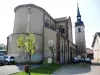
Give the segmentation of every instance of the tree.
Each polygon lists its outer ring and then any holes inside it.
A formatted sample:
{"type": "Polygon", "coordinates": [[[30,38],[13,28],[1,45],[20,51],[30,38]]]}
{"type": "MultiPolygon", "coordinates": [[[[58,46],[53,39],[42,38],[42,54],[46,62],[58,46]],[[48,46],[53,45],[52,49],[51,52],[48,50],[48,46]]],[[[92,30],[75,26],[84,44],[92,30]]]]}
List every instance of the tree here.
{"type": "Polygon", "coordinates": [[[22,35],[19,36],[17,40],[17,44],[19,48],[24,48],[26,53],[28,54],[29,60],[29,75],[31,75],[30,68],[31,70],[31,55],[34,54],[35,50],[37,49],[36,38],[34,34],[33,33],[29,33],[25,36],[27,37],[23,37],[22,35]]]}
{"type": "Polygon", "coordinates": [[[2,43],[0,43],[0,50],[6,50],[6,45],[2,43]]]}

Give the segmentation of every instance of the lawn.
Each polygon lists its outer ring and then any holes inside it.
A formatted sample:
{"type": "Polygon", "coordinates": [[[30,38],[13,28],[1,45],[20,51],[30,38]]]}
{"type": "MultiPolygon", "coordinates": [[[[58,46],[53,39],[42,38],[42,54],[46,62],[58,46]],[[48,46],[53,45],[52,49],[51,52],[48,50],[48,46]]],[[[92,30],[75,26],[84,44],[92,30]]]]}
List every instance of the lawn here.
{"type": "MultiPolygon", "coordinates": [[[[35,68],[31,70],[31,75],[49,75],[53,73],[55,71],[61,67],[61,65],[59,64],[50,64],[46,66],[45,65],[41,65],[40,67],[35,68]]],[[[23,71],[19,72],[21,73],[13,74],[14,75],[29,75],[23,71]]]]}

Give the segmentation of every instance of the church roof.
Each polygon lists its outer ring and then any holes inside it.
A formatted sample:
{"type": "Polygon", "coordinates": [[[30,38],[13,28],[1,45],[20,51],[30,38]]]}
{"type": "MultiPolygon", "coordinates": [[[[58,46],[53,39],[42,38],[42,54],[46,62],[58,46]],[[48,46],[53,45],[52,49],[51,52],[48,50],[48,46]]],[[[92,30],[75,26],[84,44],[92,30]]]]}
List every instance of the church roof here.
{"type": "Polygon", "coordinates": [[[59,18],[58,18],[53,19],[57,22],[61,21],[65,21],[65,20],[69,18],[67,17],[61,17],[59,18]]]}

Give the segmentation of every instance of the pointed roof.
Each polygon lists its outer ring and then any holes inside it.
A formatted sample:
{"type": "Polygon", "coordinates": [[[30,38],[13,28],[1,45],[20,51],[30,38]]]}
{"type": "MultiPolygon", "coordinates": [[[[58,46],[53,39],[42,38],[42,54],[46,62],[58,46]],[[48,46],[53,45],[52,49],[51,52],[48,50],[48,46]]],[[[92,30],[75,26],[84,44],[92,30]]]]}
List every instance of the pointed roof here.
{"type": "Polygon", "coordinates": [[[75,26],[84,26],[84,22],[81,20],[81,16],[78,3],[77,4],[77,21],[75,22],[75,26]],[[80,18],[79,19],[79,17],[80,17],[80,18]]]}
{"type": "Polygon", "coordinates": [[[81,17],[79,7],[77,2],[77,17],[81,17]]]}
{"type": "Polygon", "coordinates": [[[100,32],[96,32],[99,37],[100,37],[100,32]]]}
{"type": "Polygon", "coordinates": [[[100,39],[100,32],[96,32],[93,39],[92,46],[93,48],[97,37],[98,35],[100,39]]]}

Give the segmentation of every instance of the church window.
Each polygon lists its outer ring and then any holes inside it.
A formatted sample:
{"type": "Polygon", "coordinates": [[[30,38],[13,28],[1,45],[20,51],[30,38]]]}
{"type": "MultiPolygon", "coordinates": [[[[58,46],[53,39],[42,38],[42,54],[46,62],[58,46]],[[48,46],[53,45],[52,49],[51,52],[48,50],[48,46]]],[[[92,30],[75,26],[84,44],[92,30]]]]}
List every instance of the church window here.
{"type": "Polygon", "coordinates": [[[61,33],[65,33],[65,29],[63,27],[61,30],[61,33]]]}
{"type": "Polygon", "coordinates": [[[81,28],[78,28],[78,32],[81,32],[81,28]]]}
{"type": "Polygon", "coordinates": [[[62,34],[66,32],[65,31],[64,27],[60,26],[58,29],[62,34]]]}
{"type": "Polygon", "coordinates": [[[45,25],[48,29],[49,27],[49,20],[47,19],[46,18],[45,25]]]}
{"type": "Polygon", "coordinates": [[[54,31],[55,28],[54,23],[53,25],[52,23],[51,27],[54,31]]]}

